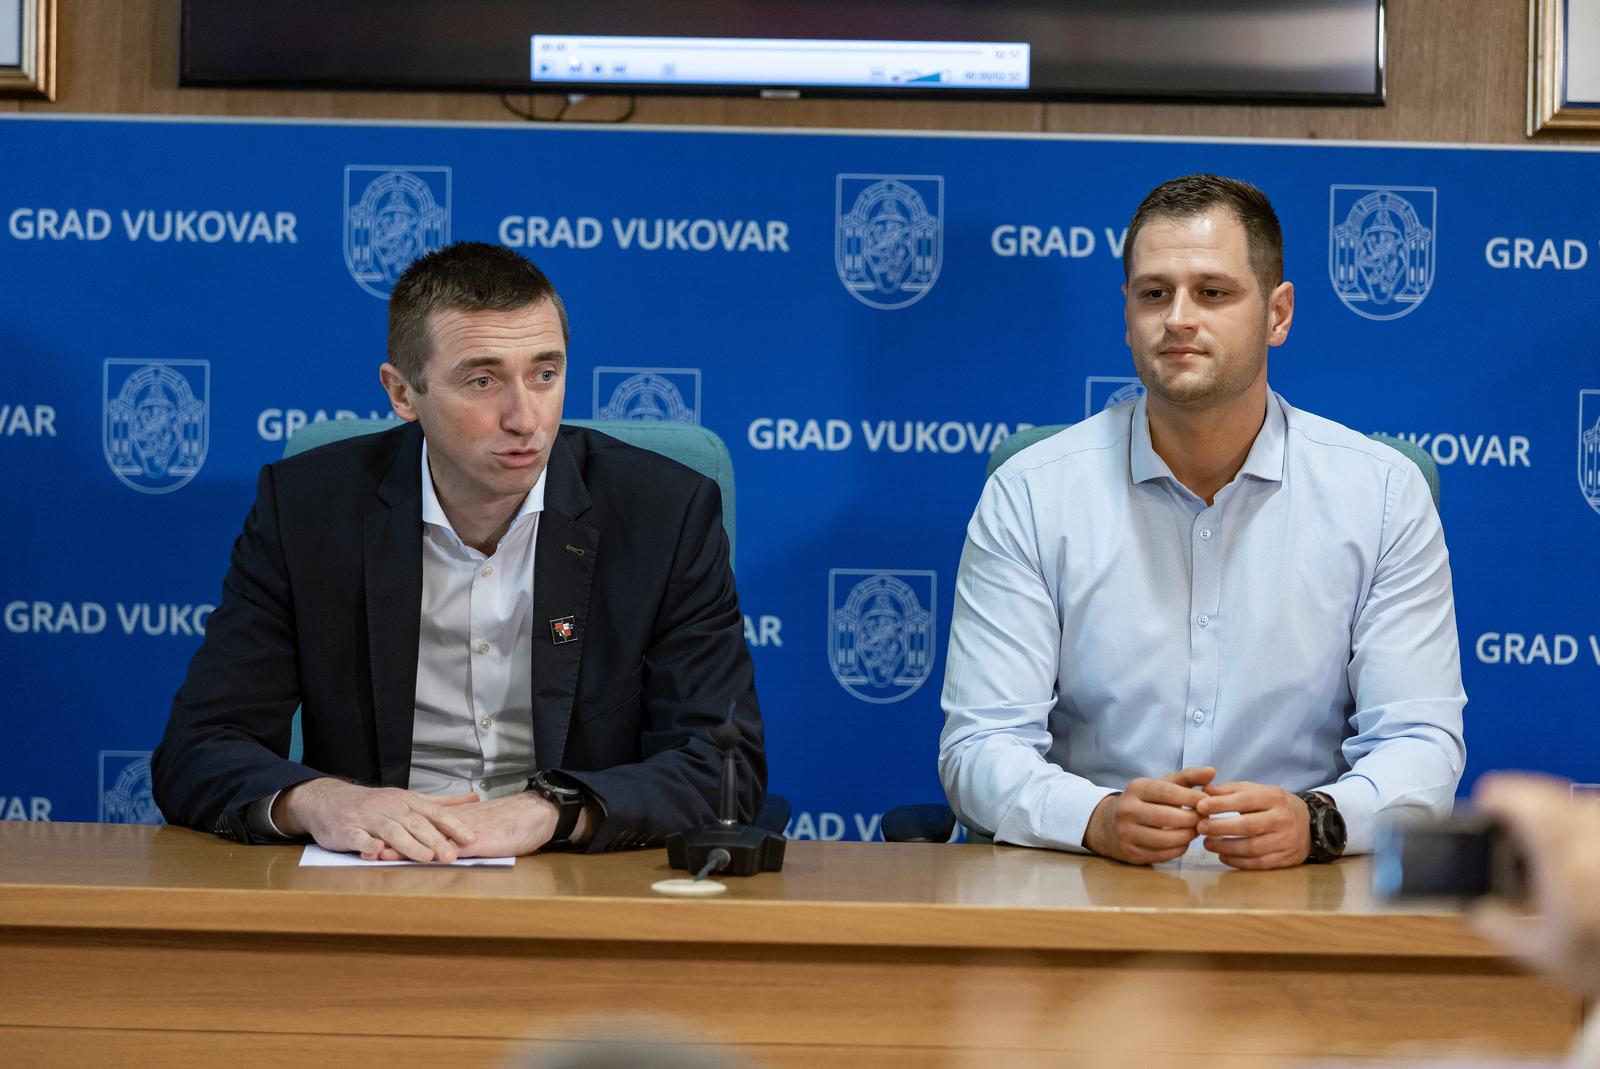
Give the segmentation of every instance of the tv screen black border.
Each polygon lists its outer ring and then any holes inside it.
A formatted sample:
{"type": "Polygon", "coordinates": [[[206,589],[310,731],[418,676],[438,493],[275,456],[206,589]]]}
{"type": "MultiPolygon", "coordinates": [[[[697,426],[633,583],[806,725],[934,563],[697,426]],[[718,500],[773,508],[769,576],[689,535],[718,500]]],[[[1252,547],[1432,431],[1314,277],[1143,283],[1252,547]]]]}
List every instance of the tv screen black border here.
{"type": "MultiPolygon", "coordinates": [[[[347,18],[365,3],[388,13],[415,14],[431,0],[242,0],[181,0],[179,85],[183,87],[212,88],[526,94],[570,94],[655,97],[701,97],[790,99],[1039,102],[1172,103],[1198,102],[1300,106],[1383,106],[1386,96],[1387,0],[1362,0],[1374,6],[1376,32],[1371,90],[1361,92],[1229,90],[1214,88],[1154,88],[1032,87],[1022,90],[992,89],[934,89],[740,84],[561,82],[510,79],[499,73],[478,78],[416,76],[404,79],[369,72],[346,78],[320,72],[314,75],[281,66],[266,72],[258,61],[220,61],[213,51],[196,47],[196,20],[222,15],[247,20],[293,13],[327,16],[333,8],[347,18]]],[[[771,0],[709,0],[710,5],[763,4],[771,0]]],[[[1244,8],[1260,10],[1263,0],[1233,0],[1244,8]]],[[[499,4],[510,6],[517,0],[476,0],[485,7],[499,4]]],[[[358,47],[348,34],[337,43],[349,50],[358,47]]],[[[445,1],[458,11],[466,0],[445,1]]],[[[880,0],[910,3],[914,0],[880,0]]]]}

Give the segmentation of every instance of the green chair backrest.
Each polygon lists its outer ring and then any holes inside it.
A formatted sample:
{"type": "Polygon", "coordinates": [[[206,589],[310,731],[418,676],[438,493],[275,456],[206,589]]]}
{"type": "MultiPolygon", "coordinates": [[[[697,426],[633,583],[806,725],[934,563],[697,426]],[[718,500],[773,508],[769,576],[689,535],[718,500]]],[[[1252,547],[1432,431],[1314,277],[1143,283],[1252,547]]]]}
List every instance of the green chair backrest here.
{"type": "Polygon", "coordinates": [[[1070,423],[1036,426],[1014,432],[997,443],[990,455],[986,470],[985,479],[993,475],[1004,462],[1025,447],[1070,427],[1070,423]]]}
{"type": "Polygon", "coordinates": [[[1437,465],[1432,456],[1411,441],[1380,433],[1371,433],[1368,437],[1391,447],[1410,458],[1420,469],[1429,488],[1436,511],[1440,501],[1440,481],[1437,465]]]}
{"type": "MultiPolygon", "coordinates": [[[[721,491],[724,527],[729,541],[730,566],[733,562],[736,538],[735,485],[730,453],[718,435],[703,426],[679,422],[569,420],[562,421],[567,425],[594,429],[632,445],[665,455],[716,481],[721,491]]],[[[284,451],[286,457],[342,439],[386,430],[396,426],[395,420],[341,419],[311,423],[299,428],[287,442],[284,451]]]]}
{"type": "MultiPolygon", "coordinates": [[[[1019,431],[1001,440],[989,457],[985,478],[991,476],[1004,462],[1021,449],[1067,428],[1071,423],[1038,426],[1019,431]]],[[[1437,466],[1432,456],[1410,441],[1387,435],[1374,433],[1367,436],[1393,448],[1413,461],[1421,471],[1429,488],[1436,511],[1440,500],[1440,483],[1437,466]]]]}

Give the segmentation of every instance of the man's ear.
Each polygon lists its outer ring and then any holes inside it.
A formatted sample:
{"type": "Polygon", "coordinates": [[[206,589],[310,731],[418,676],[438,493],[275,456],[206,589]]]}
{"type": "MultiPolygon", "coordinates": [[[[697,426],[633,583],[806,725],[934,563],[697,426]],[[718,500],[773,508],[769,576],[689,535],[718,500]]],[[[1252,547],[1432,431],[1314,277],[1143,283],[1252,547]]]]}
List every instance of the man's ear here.
{"type": "Polygon", "coordinates": [[[379,368],[380,380],[388,396],[394,412],[406,421],[414,421],[419,417],[413,401],[414,390],[395,366],[386,362],[379,368]]]}
{"type": "Polygon", "coordinates": [[[1275,288],[1268,300],[1268,346],[1280,346],[1287,340],[1294,314],[1294,288],[1292,283],[1285,281],[1275,288]]]}

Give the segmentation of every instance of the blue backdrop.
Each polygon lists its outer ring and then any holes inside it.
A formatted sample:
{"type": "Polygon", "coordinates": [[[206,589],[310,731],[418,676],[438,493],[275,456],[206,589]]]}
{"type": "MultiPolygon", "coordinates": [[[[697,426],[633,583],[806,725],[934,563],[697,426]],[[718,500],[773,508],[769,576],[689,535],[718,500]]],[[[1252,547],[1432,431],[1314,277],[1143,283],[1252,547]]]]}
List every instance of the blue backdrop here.
{"type": "Polygon", "coordinates": [[[470,238],[522,247],[564,292],[574,325],[568,416],[696,419],[727,440],[738,476],[738,578],[768,726],[772,787],[796,803],[795,836],[874,837],[884,807],[940,797],[934,766],[940,685],[956,561],[990,448],[1021,425],[1083,419],[1132,381],[1120,315],[1120,242],[1127,218],[1147,188],[1201,169],[1248,178],[1272,195],[1283,221],[1298,313],[1289,345],[1272,353],[1271,382],[1294,403],[1360,429],[1410,436],[1439,460],[1468,694],[1469,775],[1513,765],[1599,781],[1600,361],[1594,348],[1600,316],[1600,156],[1593,151],[1281,143],[443,126],[73,120],[0,119],[0,340],[6,372],[0,399],[0,546],[7,745],[0,752],[0,819],[152,820],[146,759],[206,620],[261,465],[281,455],[284,436],[309,419],[389,414],[376,378],[385,343],[385,296],[397,273],[425,247],[470,238]]]}

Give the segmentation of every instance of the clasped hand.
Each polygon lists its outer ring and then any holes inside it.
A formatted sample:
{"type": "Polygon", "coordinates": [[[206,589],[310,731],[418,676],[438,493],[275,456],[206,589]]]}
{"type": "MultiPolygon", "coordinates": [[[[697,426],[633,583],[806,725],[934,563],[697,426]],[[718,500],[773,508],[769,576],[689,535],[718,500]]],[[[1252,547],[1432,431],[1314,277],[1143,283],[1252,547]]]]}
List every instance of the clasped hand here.
{"type": "Polygon", "coordinates": [[[1299,797],[1283,788],[1245,781],[1214,783],[1214,767],[1185,768],[1158,779],[1136,778],[1121,793],[1106,797],[1093,811],[1082,844],[1095,853],[1132,864],[1147,865],[1172,860],[1184,854],[1195,837],[1202,837],[1204,847],[1230,866],[1242,869],[1268,869],[1302,864],[1310,853],[1309,810],[1299,797]]]}
{"type": "Polygon", "coordinates": [[[366,860],[439,862],[450,863],[462,857],[505,857],[533,853],[551,840],[559,815],[555,805],[540,795],[526,792],[481,802],[476,793],[434,797],[405,789],[363,787],[329,777],[305,782],[284,792],[273,807],[273,822],[289,835],[309,834],[320,846],[333,851],[358,853],[366,860]]]}

